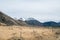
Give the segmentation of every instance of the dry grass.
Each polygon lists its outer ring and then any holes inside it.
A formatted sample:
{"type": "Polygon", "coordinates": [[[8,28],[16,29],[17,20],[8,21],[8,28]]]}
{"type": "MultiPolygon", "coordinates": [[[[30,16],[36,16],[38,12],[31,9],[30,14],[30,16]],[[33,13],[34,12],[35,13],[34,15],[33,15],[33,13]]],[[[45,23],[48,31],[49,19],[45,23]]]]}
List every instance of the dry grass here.
{"type": "Polygon", "coordinates": [[[50,28],[38,27],[32,27],[20,26],[0,26],[0,40],[60,40],[60,28],[50,28]]]}

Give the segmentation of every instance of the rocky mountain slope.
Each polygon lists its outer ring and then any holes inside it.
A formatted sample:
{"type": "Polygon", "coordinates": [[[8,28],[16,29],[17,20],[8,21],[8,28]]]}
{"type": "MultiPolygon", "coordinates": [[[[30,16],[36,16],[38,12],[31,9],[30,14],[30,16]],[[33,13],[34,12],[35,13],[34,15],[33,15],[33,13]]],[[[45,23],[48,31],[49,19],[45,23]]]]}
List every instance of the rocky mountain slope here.
{"type": "Polygon", "coordinates": [[[0,23],[3,23],[7,25],[24,25],[25,23],[25,25],[27,24],[22,21],[19,21],[14,19],[7,15],[2,12],[0,12],[0,23]]]}

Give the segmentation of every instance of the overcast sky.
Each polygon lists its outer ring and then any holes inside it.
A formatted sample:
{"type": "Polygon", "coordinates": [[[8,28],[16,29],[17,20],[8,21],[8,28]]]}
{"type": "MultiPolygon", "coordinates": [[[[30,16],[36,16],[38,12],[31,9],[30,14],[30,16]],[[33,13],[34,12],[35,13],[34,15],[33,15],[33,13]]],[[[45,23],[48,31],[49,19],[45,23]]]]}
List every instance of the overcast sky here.
{"type": "Polygon", "coordinates": [[[14,18],[14,17],[18,18],[22,18],[21,17],[26,19],[27,18],[32,17],[42,22],[45,21],[60,21],[60,0],[0,0],[0,11],[1,11],[10,16],[14,18]]]}

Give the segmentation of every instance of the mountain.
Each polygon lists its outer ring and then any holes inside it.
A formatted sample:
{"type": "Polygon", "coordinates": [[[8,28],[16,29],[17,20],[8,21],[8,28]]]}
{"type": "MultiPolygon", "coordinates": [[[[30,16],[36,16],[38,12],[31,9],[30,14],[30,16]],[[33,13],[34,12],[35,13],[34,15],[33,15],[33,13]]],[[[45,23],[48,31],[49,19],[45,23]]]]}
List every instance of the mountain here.
{"type": "Polygon", "coordinates": [[[58,22],[59,27],[60,26],[60,22],[58,22]]]}
{"type": "Polygon", "coordinates": [[[14,19],[7,15],[2,12],[0,12],[0,23],[2,23],[8,25],[23,25],[26,24],[19,21],[14,19]]]}
{"type": "Polygon", "coordinates": [[[44,26],[53,27],[60,27],[60,22],[58,23],[53,21],[43,22],[45,23],[40,22],[37,20],[33,18],[28,18],[25,22],[29,25],[38,26],[42,26],[46,27],[44,26]]]}
{"type": "Polygon", "coordinates": [[[58,26],[59,26],[59,24],[53,21],[48,21],[50,22],[45,22],[44,21],[43,26],[55,26],[53,27],[58,26]]]}
{"type": "Polygon", "coordinates": [[[37,26],[41,26],[43,24],[41,23],[37,20],[33,18],[29,18],[26,20],[25,21],[28,25],[37,26]]]}
{"type": "Polygon", "coordinates": [[[29,25],[22,19],[18,19],[18,21],[19,21],[21,25],[29,25]]]}
{"type": "Polygon", "coordinates": [[[23,26],[26,25],[31,26],[29,25],[36,26],[45,26],[43,27],[47,26],[56,27],[60,27],[60,22],[56,23],[58,22],[51,21],[42,23],[37,20],[33,18],[29,18],[26,20],[25,20],[21,18],[17,20],[12,18],[11,17],[7,15],[2,12],[0,12],[0,25],[6,25],[10,26],[13,25],[19,25],[23,26]]]}

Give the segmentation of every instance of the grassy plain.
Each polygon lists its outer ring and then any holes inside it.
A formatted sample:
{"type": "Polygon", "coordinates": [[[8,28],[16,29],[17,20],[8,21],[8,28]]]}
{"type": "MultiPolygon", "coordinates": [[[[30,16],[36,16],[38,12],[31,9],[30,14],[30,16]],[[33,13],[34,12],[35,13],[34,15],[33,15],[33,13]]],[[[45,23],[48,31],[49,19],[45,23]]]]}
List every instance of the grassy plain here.
{"type": "Polygon", "coordinates": [[[22,26],[0,26],[0,40],[60,40],[60,28],[53,28],[41,27],[34,27],[22,26]]]}

